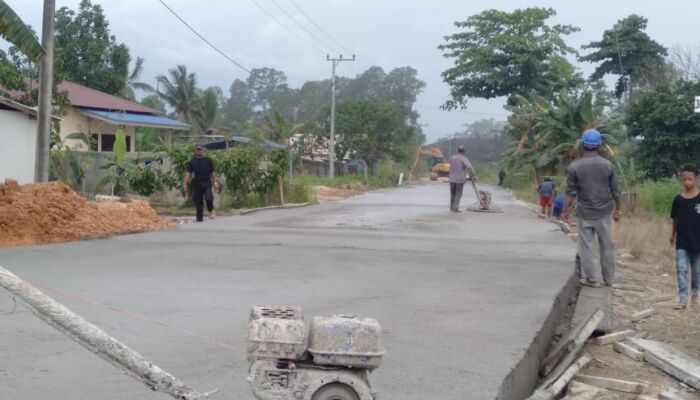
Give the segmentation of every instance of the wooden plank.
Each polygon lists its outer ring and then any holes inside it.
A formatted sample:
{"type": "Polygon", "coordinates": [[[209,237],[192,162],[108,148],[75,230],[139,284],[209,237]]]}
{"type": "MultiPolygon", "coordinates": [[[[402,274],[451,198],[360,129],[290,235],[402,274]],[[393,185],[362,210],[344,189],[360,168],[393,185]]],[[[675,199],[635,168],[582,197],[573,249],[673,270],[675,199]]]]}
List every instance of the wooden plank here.
{"type": "Polygon", "coordinates": [[[675,300],[676,296],[677,295],[659,295],[661,296],[657,296],[649,298],[648,301],[652,303],[658,303],[675,300]]]}
{"type": "Polygon", "coordinates": [[[567,367],[559,377],[550,384],[541,386],[526,400],[550,400],[554,399],[583,367],[591,361],[591,358],[586,354],[585,354],[567,367]]]}
{"type": "Polygon", "coordinates": [[[621,290],[632,291],[645,292],[646,288],[640,285],[628,284],[614,284],[611,286],[615,289],[621,290]]]}
{"type": "Polygon", "coordinates": [[[574,332],[573,340],[571,348],[562,361],[557,364],[548,375],[540,387],[542,388],[546,388],[552,384],[559,378],[576,359],[579,352],[583,347],[586,341],[593,333],[604,318],[604,313],[600,310],[595,310],[595,312],[586,319],[582,324],[578,325],[574,332]]]}
{"type": "Polygon", "coordinates": [[[685,399],[678,394],[677,393],[666,390],[661,392],[658,396],[658,400],[683,400],[685,399]]]}
{"type": "Polygon", "coordinates": [[[644,392],[648,386],[647,384],[639,382],[621,380],[595,376],[580,374],[578,374],[573,378],[577,381],[606,389],[629,393],[639,394],[644,392]]]}
{"type": "Polygon", "coordinates": [[[650,308],[638,312],[633,314],[632,313],[631,320],[633,322],[637,322],[641,320],[649,317],[653,315],[656,311],[654,308],[650,308]]]}
{"type": "Polygon", "coordinates": [[[625,355],[636,361],[644,361],[644,353],[627,344],[624,342],[615,342],[614,345],[614,350],[621,354],[625,355]]]}
{"type": "Polygon", "coordinates": [[[670,345],[651,340],[631,338],[630,342],[644,351],[644,359],[651,364],[686,384],[696,389],[700,390],[700,360],[697,359],[679,350],[670,345]]]}
{"type": "Polygon", "coordinates": [[[601,336],[596,338],[596,345],[602,346],[617,342],[625,339],[633,335],[636,332],[633,330],[626,330],[624,331],[620,331],[601,336]]]}
{"type": "Polygon", "coordinates": [[[588,355],[584,354],[570,366],[566,370],[550,387],[546,389],[546,390],[551,397],[549,398],[555,398],[568,384],[579,371],[592,360],[588,355]]]}

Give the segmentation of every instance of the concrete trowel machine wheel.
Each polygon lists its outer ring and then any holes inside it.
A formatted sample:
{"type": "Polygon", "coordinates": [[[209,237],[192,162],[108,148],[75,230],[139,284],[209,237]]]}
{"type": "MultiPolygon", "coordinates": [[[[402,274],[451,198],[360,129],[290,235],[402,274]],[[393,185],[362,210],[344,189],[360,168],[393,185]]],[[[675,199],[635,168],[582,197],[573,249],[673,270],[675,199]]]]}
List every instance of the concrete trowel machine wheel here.
{"type": "Polygon", "coordinates": [[[374,400],[377,396],[370,386],[369,373],[379,367],[384,351],[380,334],[381,328],[376,320],[359,318],[352,315],[338,315],[331,317],[314,317],[308,327],[308,335],[301,308],[289,306],[257,306],[252,309],[249,321],[248,346],[248,359],[251,364],[248,379],[255,397],[261,400],[374,400]]]}

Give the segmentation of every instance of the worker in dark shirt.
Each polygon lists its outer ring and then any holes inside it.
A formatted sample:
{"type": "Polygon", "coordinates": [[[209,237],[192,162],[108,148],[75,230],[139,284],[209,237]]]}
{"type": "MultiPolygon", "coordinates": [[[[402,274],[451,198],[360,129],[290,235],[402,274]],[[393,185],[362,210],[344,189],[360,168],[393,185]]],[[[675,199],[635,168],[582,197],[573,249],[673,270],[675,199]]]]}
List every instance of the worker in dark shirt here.
{"type": "Polygon", "coordinates": [[[204,148],[201,146],[197,146],[195,152],[195,158],[190,161],[186,170],[183,189],[187,194],[190,188],[190,182],[192,182],[193,198],[196,209],[196,222],[203,222],[203,205],[205,200],[210,218],[215,218],[214,205],[214,200],[212,187],[217,188],[217,182],[213,161],[204,155],[204,148]]]}
{"type": "Polygon", "coordinates": [[[567,169],[567,183],[565,200],[561,216],[564,221],[568,219],[570,205],[576,200],[576,213],[578,218],[579,250],[582,274],[581,284],[593,287],[601,287],[601,269],[602,271],[602,281],[608,286],[612,285],[615,275],[615,252],[613,240],[611,218],[618,223],[622,216],[620,193],[614,165],[597,153],[603,143],[602,136],[596,129],[589,129],[582,135],[581,142],[583,149],[583,156],[571,164],[567,169]]]}

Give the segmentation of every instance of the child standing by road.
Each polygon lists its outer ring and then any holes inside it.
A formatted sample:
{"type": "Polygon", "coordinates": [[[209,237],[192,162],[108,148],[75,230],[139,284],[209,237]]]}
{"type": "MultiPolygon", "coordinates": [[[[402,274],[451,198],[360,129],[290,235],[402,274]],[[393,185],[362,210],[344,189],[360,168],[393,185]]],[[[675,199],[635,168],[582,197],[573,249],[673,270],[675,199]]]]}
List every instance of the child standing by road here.
{"type": "Polygon", "coordinates": [[[540,197],[539,200],[540,205],[542,214],[545,215],[549,219],[551,219],[552,213],[552,209],[555,192],[555,184],[548,178],[544,178],[543,182],[538,185],[537,191],[540,197]]]}
{"type": "Polygon", "coordinates": [[[691,272],[691,301],[693,305],[698,305],[698,298],[700,287],[700,193],[697,188],[698,178],[698,169],[694,167],[683,167],[680,176],[680,181],[683,187],[683,192],[674,198],[672,205],[671,216],[673,223],[673,228],[670,242],[676,245],[676,265],[678,277],[679,302],[675,309],[686,309],[688,297],[687,276],[689,268],[691,272]]]}

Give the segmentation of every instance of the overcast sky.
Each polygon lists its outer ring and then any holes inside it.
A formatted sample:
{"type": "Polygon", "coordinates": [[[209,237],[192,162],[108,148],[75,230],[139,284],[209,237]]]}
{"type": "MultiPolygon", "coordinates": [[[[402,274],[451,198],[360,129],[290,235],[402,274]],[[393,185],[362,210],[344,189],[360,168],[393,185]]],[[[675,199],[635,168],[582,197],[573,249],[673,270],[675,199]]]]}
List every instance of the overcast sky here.
{"type": "MultiPolygon", "coordinates": [[[[357,55],[357,62],[341,64],[339,75],[353,76],[373,65],[381,66],[387,71],[395,67],[410,65],[418,70],[419,77],[427,83],[427,88],[419,98],[417,108],[429,140],[460,130],[463,124],[483,118],[505,119],[502,101],[471,101],[467,110],[445,112],[438,108],[448,97],[448,87],[442,81],[440,73],[451,64],[437,49],[444,36],[454,31],[453,22],[490,8],[509,10],[534,6],[552,7],[559,11],[553,22],[576,25],[582,31],[570,36],[569,44],[575,47],[601,38],[603,31],[632,12],[649,17],[648,34],[667,47],[677,44],[700,42],[697,19],[700,14],[700,0],[597,0],[579,1],[465,0],[234,0],[164,0],[189,23],[223,51],[247,68],[272,67],[286,72],[291,87],[297,87],[307,80],[317,80],[330,77],[330,64],[325,59],[326,54],[348,56],[347,48],[357,55]],[[295,2],[311,19],[341,44],[341,48],[315,29],[294,6],[291,1],[295,2]],[[288,31],[260,9],[254,1],[313,46],[288,31]],[[302,25],[314,33],[315,37],[300,28],[276,4],[283,8],[302,25]]],[[[247,74],[209,48],[163,7],[158,0],[92,0],[104,7],[113,35],[130,47],[132,58],[138,56],[146,58],[143,80],[155,83],[155,77],[178,64],[184,64],[199,77],[200,87],[219,86],[226,92],[235,78],[245,79],[247,74]]],[[[5,0],[25,21],[40,31],[43,0],[5,0]]],[[[65,5],[76,10],[80,0],[57,0],[57,9],[65,5]]],[[[594,66],[581,65],[587,75],[594,66]]]]}

